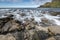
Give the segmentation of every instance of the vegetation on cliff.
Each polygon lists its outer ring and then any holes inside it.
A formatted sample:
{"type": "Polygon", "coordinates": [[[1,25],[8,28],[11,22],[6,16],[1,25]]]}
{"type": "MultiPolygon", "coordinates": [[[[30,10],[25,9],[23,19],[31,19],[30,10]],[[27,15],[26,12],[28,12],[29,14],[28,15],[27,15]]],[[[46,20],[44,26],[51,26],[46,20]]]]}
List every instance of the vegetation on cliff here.
{"type": "Polygon", "coordinates": [[[43,5],[42,5],[38,8],[42,7],[47,8],[60,8],[60,0],[52,0],[52,2],[48,2],[43,5]]]}

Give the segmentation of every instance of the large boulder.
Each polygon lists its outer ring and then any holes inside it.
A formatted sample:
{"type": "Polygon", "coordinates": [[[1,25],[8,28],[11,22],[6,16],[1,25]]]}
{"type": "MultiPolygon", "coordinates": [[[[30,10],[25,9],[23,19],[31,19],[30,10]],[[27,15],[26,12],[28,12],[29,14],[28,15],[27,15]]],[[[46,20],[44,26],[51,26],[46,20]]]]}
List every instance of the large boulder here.
{"type": "Polygon", "coordinates": [[[7,32],[16,30],[20,30],[20,26],[17,22],[16,24],[16,21],[12,20],[6,23],[5,24],[2,28],[1,32],[2,31],[3,32],[7,32]]]}
{"type": "Polygon", "coordinates": [[[24,31],[21,28],[23,28],[23,26],[21,26],[21,22],[18,21],[13,19],[11,16],[5,18],[0,18],[0,23],[1,25],[0,25],[0,40],[24,40],[24,36],[23,35],[24,35],[24,31]],[[20,28],[20,27],[22,27],[20,28]],[[9,33],[11,33],[9,34],[9,33]]]}
{"type": "Polygon", "coordinates": [[[11,31],[15,31],[15,30],[21,30],[22,28],[24,28],[23,26],[21,27],[21,22],[18,21],[18,20],[14,20],[13,15],[8,15],[7,17],[4,17],[4,18],[0,18],[0,33],[4,33],[4,32],[11,32],[11,31]],[[21,28],[20,27],[21,27],[21,28]]]}
{"type": "Polygon", "coordinates": [[[5,35],[0,35],[0,40],[17,40],[11,35],[13,34],[9,34],[5,35]]]}
{"type": "Polygon", "coordinates": [[[52,26],[48,27],[49,32],[52,34],[57,35],[55,34],[60,34],[60,26],[52,26]]]}
{"type": "Polygon", "coordinates": [[[0,33],[1,31],[1,30],[6,23],[11,20],[13,20],[12,15],[11,16],[7,16],[7,17],[0,18],[0,33]]]}

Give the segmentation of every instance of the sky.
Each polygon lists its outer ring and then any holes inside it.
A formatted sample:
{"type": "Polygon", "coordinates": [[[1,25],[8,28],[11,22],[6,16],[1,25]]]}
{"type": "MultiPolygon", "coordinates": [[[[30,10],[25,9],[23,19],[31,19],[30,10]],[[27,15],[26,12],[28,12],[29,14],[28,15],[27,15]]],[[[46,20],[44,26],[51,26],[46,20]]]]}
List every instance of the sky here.
{"type": "Polygon", "coordinates": [[[27,8],[35,8],[47,2],[51,2],[51,0],[0,0],[0,7],[14,7],[27,8]]]}

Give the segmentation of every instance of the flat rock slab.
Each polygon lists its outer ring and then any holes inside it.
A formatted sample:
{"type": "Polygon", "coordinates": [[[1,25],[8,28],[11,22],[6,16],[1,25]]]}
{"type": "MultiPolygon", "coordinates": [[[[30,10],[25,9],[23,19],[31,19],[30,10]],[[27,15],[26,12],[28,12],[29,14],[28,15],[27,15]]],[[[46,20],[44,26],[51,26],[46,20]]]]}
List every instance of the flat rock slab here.
{"type": "Polygon", "coordinates": [[[49,32],[53,33],[54,34],[60,34],[60,26],[51,26],[49,27],[48,28],[49,32]]]}

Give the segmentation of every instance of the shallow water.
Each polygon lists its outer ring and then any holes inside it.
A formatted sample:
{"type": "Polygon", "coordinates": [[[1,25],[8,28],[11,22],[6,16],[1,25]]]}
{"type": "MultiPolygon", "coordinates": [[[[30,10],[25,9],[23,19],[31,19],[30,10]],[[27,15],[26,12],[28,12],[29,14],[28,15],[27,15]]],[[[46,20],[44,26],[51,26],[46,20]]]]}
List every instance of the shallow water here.
{"type": "Polygon", "coordinates": [[[42,18],[44,18],[50,21],[53,21],[52,24],[60,25],[60,20],[57,19],[60,19],[60,15],[58,16],[54,16],[50,15],[50,12],[60,12],[60,8],[11,8],[13,9],[10,8],[6,9],[0,9],[0,18],[2,18],[7,17],[3,15],[7,15],[7,16],[11,14],[15,16],[13,18],[20,21],[24,22],[25,19],[31,20],[31,18],[35,19],[33,20],[39,23],[42,22],[42,18]]]}

